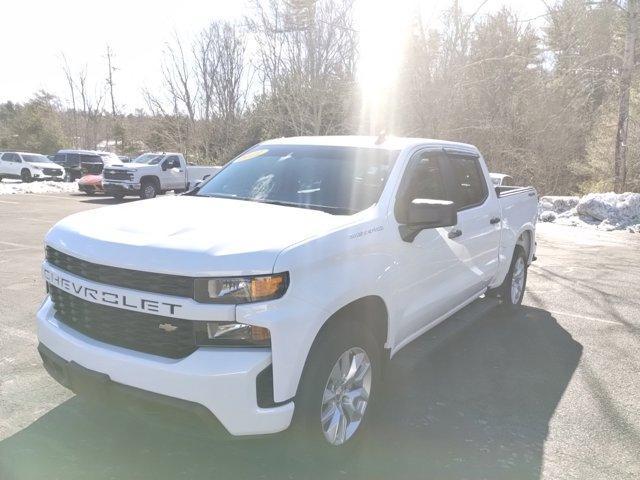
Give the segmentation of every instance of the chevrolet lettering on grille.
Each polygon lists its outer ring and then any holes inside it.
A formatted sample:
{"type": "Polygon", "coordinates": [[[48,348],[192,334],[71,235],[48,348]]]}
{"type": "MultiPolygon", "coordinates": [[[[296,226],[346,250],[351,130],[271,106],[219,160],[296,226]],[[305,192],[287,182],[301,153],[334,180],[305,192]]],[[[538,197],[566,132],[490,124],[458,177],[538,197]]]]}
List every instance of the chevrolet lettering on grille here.
{"type": "Polygon", "coordinates": [[[90,287],[84,284],[76,278],[69,278],[44,266],[43,271],[46,282],[77,297],[96,303],[100,303],[142,312],[156,314],[172,316],[176,315],[182,307],[182,305],[129,294],[120,293],[99,287],[90,287]]]}

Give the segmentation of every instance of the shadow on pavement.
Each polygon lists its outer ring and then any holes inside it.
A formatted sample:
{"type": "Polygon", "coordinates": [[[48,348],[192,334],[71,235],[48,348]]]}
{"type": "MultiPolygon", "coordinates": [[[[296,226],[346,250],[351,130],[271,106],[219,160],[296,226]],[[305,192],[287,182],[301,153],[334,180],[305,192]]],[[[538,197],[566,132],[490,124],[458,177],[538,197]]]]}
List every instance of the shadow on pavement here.
{"type": "Polygon", "coordinates": [[[113,197],[101,195],[102,196],[88,196],[79,194],[72,196],[82,197],[80,200],[81,202],[99,205],[113,205],[122,203],[126,203],[140,199],[137,197],[126,197],[122,199],[117,199],[113,197]]]}
{"type": "Polygon", "coordinates": [[[477,317],[471,325],[432,349],[438,328],[411,344],[394,358],[385,377],[385,388],[377,406],[376,418],[359,451],[343,464],[319,464],[298,456],[283,436],[238,441],[214,436],[193,418],[177,418],[173,411],[159,410],[154,412],[116,409],[74,397],[51,411],[20,432],[0,443],[0,477],[4,480],[40,478],[85,479],[158,479],[195,478],[238,479],[334,478],[455,479],[538,479],[541,471],[543,448],[550,420],[578,364],[583,350],[547,311],[528,307],[509,312],[499,309],[478,308],[479,301],[465,309],[459,316],[477,317]]]}

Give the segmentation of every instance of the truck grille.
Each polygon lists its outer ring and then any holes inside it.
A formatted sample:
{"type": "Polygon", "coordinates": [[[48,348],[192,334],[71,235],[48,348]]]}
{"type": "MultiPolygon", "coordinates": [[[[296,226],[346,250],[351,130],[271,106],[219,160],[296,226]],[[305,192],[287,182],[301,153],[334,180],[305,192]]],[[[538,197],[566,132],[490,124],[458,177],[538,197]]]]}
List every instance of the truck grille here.
{"type": "Polygon", "coordinates": [[[51,176],[61,176],[62,174],[62,170],[58,169],[44,168],[43,171],[44,175],[51,176]]]}
{"type": "Polygon", "coordinates": [[[134,175],[124,170],[112,169],[105,169],[103,173],[104,179],[113,180],[132,180],[134,175]]]}
{"type": "Polygon", "coordinates": [[[96,340],[117,346],[146,353],[177,359],[186,357],[196,350],[193,322],[189,320],[171,318],[150,314],[135,312],[93,303],[74,296],[50,284],[48,286],[58,321],[83,334],[96,340]],[[169,325],[168,329],[162,329],[160,325],[169,325]],[[172,327],[178,327],[170,331],[165,331],[172,327]]]}
{"type": "Polygon", "coordinates": [[[96,264],[73,257],[47,246],[46,251],[46,258],[49,263],[75,275],[100,283],[143,291],[190,298],[194,298],[194,278],[184,276],[137,271],[133,270],[96,264]]]}

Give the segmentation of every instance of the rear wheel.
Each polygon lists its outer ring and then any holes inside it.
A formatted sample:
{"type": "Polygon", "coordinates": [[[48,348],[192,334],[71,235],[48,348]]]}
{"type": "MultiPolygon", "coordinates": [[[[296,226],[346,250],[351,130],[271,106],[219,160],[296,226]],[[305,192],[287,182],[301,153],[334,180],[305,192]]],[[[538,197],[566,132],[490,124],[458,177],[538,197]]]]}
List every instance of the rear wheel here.
{"type": "Polygon", "coordinates": [[[124,196],[123,194],[112,194],[111,196],[115,199],[119,201],[123,200],[124,196]]]}
{"type": "Polygon", "coordinates": [[[371,416],[371,400],[379,391],[382,366],[381,346],[372,333],[365,327],[349,320],[343,319],[320,334],[309,355],[296,398],[296,410],[292,430],[296,443],[316,453],[343,456],[356,448],[363,436],[371,416]]]}
{"type": "Polygon", "coordinates": [[[96,194],[96,190],[95,187],[91,186],[85,186],[83,190],[85,194],[89,196],[93,196],[96,194]]]}
{"type": "Polygon", "coordinates": [[[31,173],[28,169],[23,169],[21,172],[21,181],[25,183],[29,183],[32,182],[33,179],[31,173]]]}
{"type": "Polygon", "coordinates": [[[520,305],[522,302],[526,285],[527,275],[527,260],[526,253],[523,247],[518,244],[515,248],[510,268],[502,284],[498,287],[489,291],[488,295],[499,297],[504,305],[509,306],[520,305]]]}
{"type": "Polygon", "coordinates": [[[156,182],[152,180],[145,180],[141,186],[140,198],[145,199],[149,199],[154,198],[158,194],[158,190],[156,182]]]}

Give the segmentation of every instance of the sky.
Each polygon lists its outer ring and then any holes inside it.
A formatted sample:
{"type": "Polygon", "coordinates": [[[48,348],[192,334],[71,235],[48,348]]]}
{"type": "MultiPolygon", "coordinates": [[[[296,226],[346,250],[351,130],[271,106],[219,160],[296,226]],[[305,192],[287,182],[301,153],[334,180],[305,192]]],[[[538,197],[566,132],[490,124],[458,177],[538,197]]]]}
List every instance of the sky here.
{"type": "MultiPolygon", "coordinates": [[[[64,55],[74,73],[86,67],[89,85],[104,84],[107,71],[105,53],[108,44],[114,53],[116,101],[123,112],[132,112],[137,108],[145,108],[142,89],[156,90],[160,84],[160,67],[164,46],[176,34],[185,39],[195,34],[215,19],[239,19],[249,12],[249,3],[244,0],[24,0],[17,1],[0,0],[0,16],[2,23],[0,40],[0,101],[24,102],[39,90],[43,89],[60,97],[64,103],[68,101],[68,89],[62,67],[64,55]]],[[[424,18],[436,24],[443,9],[449,6],[452,0],[357,0],[361,25],[371,33],[384,23],[400,19],[398,5],[408,5],[418,2],[424,18]]],[[[460,0],[465,12],[473,12],[482,4],[482,13],[489,13],[506,4],[518,11],[521,18],[531,18],[546,12],[542,0],[460,0]]]]}

